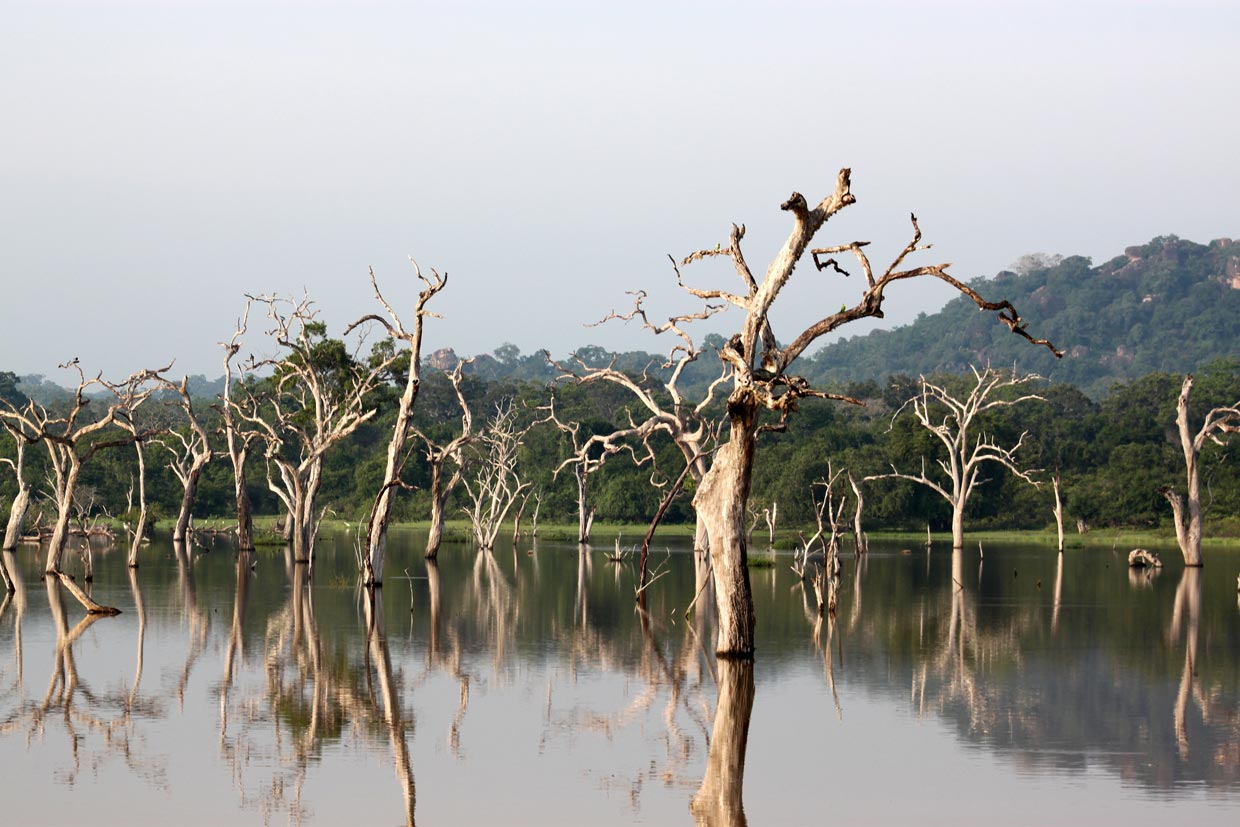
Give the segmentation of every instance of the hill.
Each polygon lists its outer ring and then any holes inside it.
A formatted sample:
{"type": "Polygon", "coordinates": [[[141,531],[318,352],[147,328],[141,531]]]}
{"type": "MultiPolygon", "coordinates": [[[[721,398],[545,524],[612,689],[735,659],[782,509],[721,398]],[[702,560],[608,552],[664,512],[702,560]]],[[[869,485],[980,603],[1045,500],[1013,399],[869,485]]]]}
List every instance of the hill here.
{"type": "Polygon", "coordinates": [[[816,383],[881,380],[892,375],[964,371],[971,364],[1017,365],[1020,370],[1036,372],[1055,381],[1074,384],[1096,399],[1104,396],[1112,385],[1158,371],[1189,372],[1215,359],[1240,357],[1240,242],[1222,238],[1205,245],[1164,235],[1095,267],[1086,257],[1027,256],[1020,273],[1008,271],[970,283],[986,298],[1006,297],[1016,306],[1036,336],[1048,338],[1067,353],[1060,361],[1014,336],[965,297],[956,298],[934,315],[923,315],[910,325],[840,340],[822,348],[802,365],[799,371],[816,383]]]}

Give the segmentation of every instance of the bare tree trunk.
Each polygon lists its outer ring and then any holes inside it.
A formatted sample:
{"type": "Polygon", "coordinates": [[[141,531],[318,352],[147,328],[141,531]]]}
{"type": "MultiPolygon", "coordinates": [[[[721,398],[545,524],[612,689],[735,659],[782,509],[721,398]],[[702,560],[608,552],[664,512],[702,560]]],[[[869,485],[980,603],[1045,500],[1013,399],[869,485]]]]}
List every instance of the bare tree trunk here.
{"type": "Polygon", "coordinates": [[[952,534],[953,550],[963,549],[964,543],[964,512],[965,504],[962,500],[958,500],[952,504],[952,534]]]}
{"type": "Polygon", "coordinates": [[[15,550],[20,540],[25,518],[29,505],[31,485],[23,480],[19,480],[19,488],[11,505],[2,551],[11,551],[15,550]]]}
{"type": "Polygon", "coordinates": [[[73,499],[81,469],[81,464],[74,452],[68,451],[68,467],[58,493],[57,508],[57,517],[48,546],[45,568],[45,574],[55,574],[60,570],[64,551],[69,531],[69,525],[73,504],[73,499]]]}
{"type": "Polygon", "coordinates": [[[594,509],[588,506],[587,495],[587,476],[584,463],[580,463],[574,466],[574,475],[578,490],[578,509],[579,521],[578,544],[589,544],[594,513],[594,509]]]}
{"type": "Polygon", "coordinates": [[[173,532],[173,541],[184,542],[189,532],[193,509],[196,499],[201,473],[201,467],[193,467],[188,476],[183,490],[183,494],[173,532]]]}
{"type": "Polygon", "coordinates": [[[850,485],[854,493],[856,505],[853,522],[853,529],[855,553],[859,556],[867,551],[865,540],[862,528],[862,519],[864,500],[861,489],[850,473],[848,477],[850,485]]]}
{"type": "Polygon", "coordinates": [[[694,505],[707,527],[718,618],[716,653],[724,657],[752,657],[754,649],[754,629],[755,621],[747,559],[745,520],[745,505],[748,501],[756,439],[754,433],[758,407],[752,398],[746,398],[742,389],[729,400],[731,431],[729,442],[720,448],[710,469],[704,477],[694,497],[694,505]]]}
{"type": "Polygon", "coordinates": [[[29,505],[31,486],[25,477],[24,461],[26,444],[22,433],[15,426],[9,429],[7,421],[4,426],[10,430],[16,446],[16,459],[6,460],[13,468],[18,489],[11,504],[3,545],[0,550],[7,551],[15,550],[19,541],[29,505]]]}
{"type": "Polygon", "coordinates": [[[444,466],[442,461],[431,461],[431,504],[430,525],[425,556],[429,559],[436,559],[438,551],[441,545],[446,517],[446,511],[448,498],[460,482],[461,470],[459,464],[447,481],[443,481],[444,466]]]}
{"type": "Polygon", "coordinates": [[[1055,517],[1057,529],[1057,546],[1058,552],[1062,554],[1065,548],[1065,540],[1062,503],[1061,494],[1061,479],[1060,475],[1057,471],[1052,478],[1052,483],[1054,498],[1054,505],[1053,512],[1055,517]]]}
{"type": "Polygon", "coordinates": [[[245,467],[246,451],[242,450],[240,456],[234,458],[234,488],[237,517],[237,526],[238,548],[239,552],[253,552],[255,549],[253,537],[253,520],[245,467]]]}
{"type": "Polygon", "coordinates": [[[755,695],[754,668],[752,661],[740,661],[725,659],[717,662],[719,691],[704,778],[690,805],[695,822],[703,827],[743,827],[747,823],[743,806],[743,782],[748,732],[755,695]]]}
{"type": "Polygon", "coordinates": [[[139,516],[132,540],[128,557],[128,567],[133,568],[138,568],[138,552],[144,538],[148,513],[148,508],[145,490],[145,463],[142,439],[135,439],[134,445],[137,456],[138,466],[139,516]]]}

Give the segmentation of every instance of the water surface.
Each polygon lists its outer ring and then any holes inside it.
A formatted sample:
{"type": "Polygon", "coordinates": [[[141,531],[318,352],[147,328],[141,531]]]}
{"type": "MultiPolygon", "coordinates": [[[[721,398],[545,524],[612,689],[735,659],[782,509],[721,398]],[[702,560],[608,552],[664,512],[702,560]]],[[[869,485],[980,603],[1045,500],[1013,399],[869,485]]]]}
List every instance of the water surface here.
{"type": "Polygon", "coordinates": [[[323,538],[313,571],[291,565],[281,549],[263,549],[247,560],[226,545],[185,550],[156,541],[131,574],[122,549],[97,552],[93,597],[124,610],[117,618],[88,619],[72,597],[42,582],[33,547],[8,558],[23,583],[0,612],[0,779],[6,823],[247,824],[755,824],[1165,824],[1168,818],[1232,825],[1240,815],[1240,615],[1235,586],[1240,553],[1212,549],[1204,571],[1184,570],[1174,561],[1155,575],[1132,574],[1112,552],[997,547],[958,553],[878,547],[859,562],[847,557],[837,615],[822,618],[781,554],[773,567],[751,569],[758,618],[757,657],[752,664],[715,661],[707,589],[687,619],[702,574],[691,552],[675,546],[652,561],[665,573],[650,589],[644,612],[634,603],[634,566],[607,560],[608,549],[529,541],[482,556],[464,545],[446,545],[436,566],[422,561],[419,533],[400,531],[394,537],[386,584],[376,602],[357,589],[350,539],[323,538]]]}

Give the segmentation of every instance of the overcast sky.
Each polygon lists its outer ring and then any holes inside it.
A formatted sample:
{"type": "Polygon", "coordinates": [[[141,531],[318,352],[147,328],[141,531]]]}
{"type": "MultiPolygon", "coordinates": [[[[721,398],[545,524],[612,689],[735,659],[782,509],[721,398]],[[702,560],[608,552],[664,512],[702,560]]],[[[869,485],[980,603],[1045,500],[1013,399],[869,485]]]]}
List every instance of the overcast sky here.
{"type": "MultiPolygon", "coordinates": [[[[625,290],[647,289],[650,309],[663,316],[686,309],[666,257],[725,242],[732,221],[748,224],[747,257],[761,271],[790,226],[778,205],[795,189],[814,203],[830,191],[840,166],[851,166],[856,203],[824,229],[819,244],[873,239],[876,259],[888,259],[907,241],[912,210],[935,248],[924,261],[952,261],[959,278],[991,275],[1030,251],[1087,255],[1100,262],[1156,235],[1172,233],[1198,241],[1239,234],[1240,2],[1150,0],[706,2],[15,2],[0,0],[0,369],[65,378],[55,365],[72,357],[112,378],[176,358],[178,372],[220,374],[220,351],[249,292],[310,293],[333,331],[374,307],[366,274],[370,265],[397,306],[410,308],[415,291],[408,255],[451,275],[425,339],[427,351],[449,345],[465,356],[511,342],[527,353],[546,346],[559,355],[582,344],[663,351],[671,345],[624,326],[582,327],[626,303],[625,290]]],[[[808,322],[858,298],[855,281],[822,277],[805,267],[776,309],[776,334],[787,342],[808,322]]],[[[889,293],[887,324],[935,311],[951,295],[939,287],[902,284],[889,293]]],[[[736,288],[732,270],[701,263],[685,270],[690,283],[736,288]]]]}

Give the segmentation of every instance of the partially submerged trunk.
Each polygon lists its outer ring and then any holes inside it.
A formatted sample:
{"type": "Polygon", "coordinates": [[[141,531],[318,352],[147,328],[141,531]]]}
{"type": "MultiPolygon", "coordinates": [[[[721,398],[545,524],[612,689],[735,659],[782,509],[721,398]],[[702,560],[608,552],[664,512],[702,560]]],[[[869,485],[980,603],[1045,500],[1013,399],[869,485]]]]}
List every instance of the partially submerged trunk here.
{"type": "Polygon", "coordinates": [[[138,552],[145,536],[148,513],[148,508],[145,490],[145,461],[142,440],[136,439],[134,444],[137,457],[138,466],[139,514],[131,542],[127,563],[130,568],[138,568],[138,552]]]}
{"type": "Polygon", "coordinates": [[[184,483],[183,494],[174,526],[172,539],[177,542],[185,542],[190,529],[193,508],[195,503],[201,474],[204,465],[193,465],[184,483]]]}
{"type": "Polygon", "coordinates": [[[1065,548],[1065,541],[1061,492],[1061,480],[1060,475],[1057,471],[1052,478],[1052,483],[1054,499],[1053,513],[1056,521],[1057,533],[1057,546],[1058,552],[1062,554],[1065,548]]]}
{"type": "Polygon", "coordinates": [[[425,554],[427,559],[436,559],[443,537],[448,499],[461,481],[461,467],[459,463],[445,482],[444,477],[444,467],[447,457],[437,457],[432,460],[430,496],[431,503],[430,526],[425,554]]]}
{"type": "Polygon", "coordinates": [[[695,494],[694,507],[706,526],[714,581],[718,623],[716,653],[723,657],[753,657],[755,620],[748,566],[746,531],[744,523],[751,481],[755,444],[755,428],[758,409],[756,402],[745,389],[739,389],[729,401],[730,439],[719,451],[695,494]]]}
{"type": "Polygon", "coordinates": [[[952,504],[952,546],[953,550],[963,549],[964,545],[964,512],[965,504],[961,499],[952,504]]]}
{"type": "Polygon", "coordinates": [[[25,518],[29,505],[31,486],[23,480],[19,480],[19,488],[11,504],[2,550],[7,551],[14,551],[21,538],[25,518]]]}
{"type": "Polygon", "coordinates": [[[16,446],[16,458],[10,461],[16,478],[17,490],[10,507],[9,516],[3,542],[0,551],[14,551],[20,541],[25,518],[29,505],[31,489],[30,483],[26,480],[24,471],[25,441],[20,433],[13,433],[16,446]]]}

